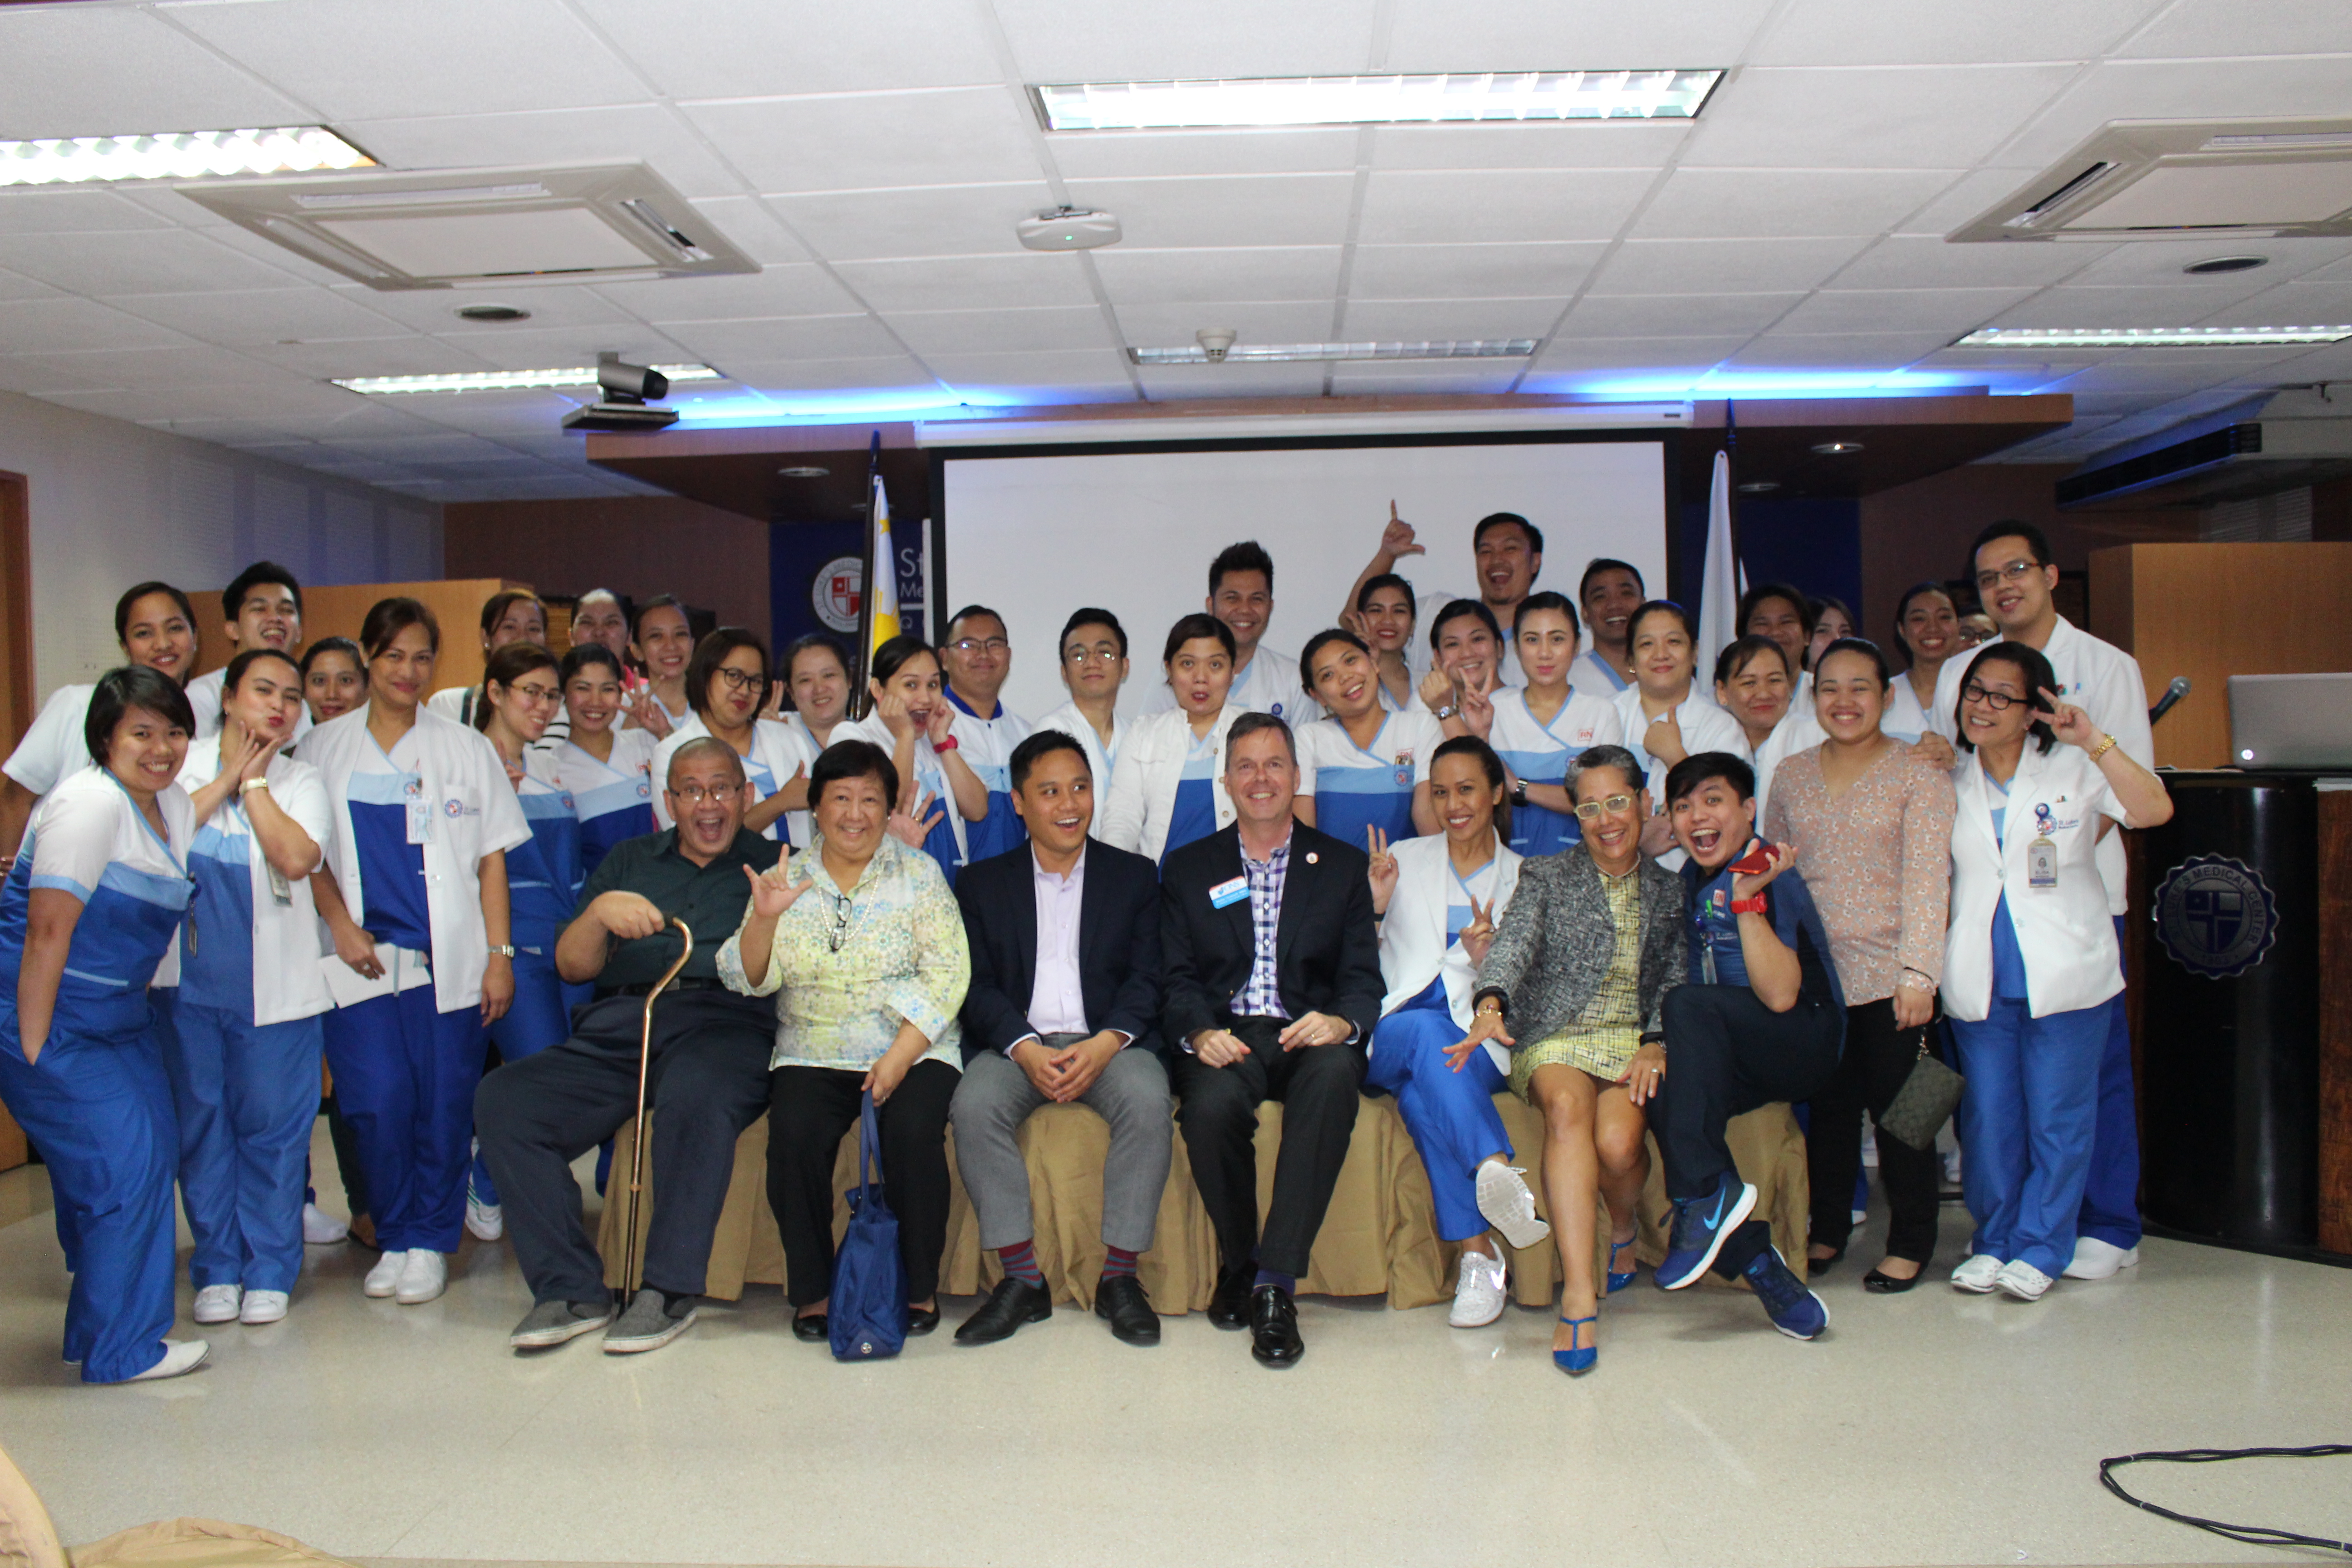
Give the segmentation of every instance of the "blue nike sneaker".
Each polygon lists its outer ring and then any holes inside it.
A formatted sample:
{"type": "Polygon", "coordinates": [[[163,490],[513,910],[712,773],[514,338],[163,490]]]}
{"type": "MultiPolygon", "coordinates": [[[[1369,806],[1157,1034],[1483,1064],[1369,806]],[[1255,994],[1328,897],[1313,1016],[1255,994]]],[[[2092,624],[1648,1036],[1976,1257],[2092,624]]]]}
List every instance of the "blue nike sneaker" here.
{"type": "Polygon", "coordinates": [[[1784,1335],[1807,1342],[1820,1335],[1829,1324],[1829,1313],[1823,1301],[1795,1277],[1775,1247],[1767,1247],[1743,1271],[1776,1327],[1784,1335]]]}
{"type": "Polygon", "coordinates": [[[1754,1185],[1742,1182],[1734,1172],[1725,1172],[1713,1193],[1694,1199],[1675,1200],[1666,1255],[1655,1268],[1655,1280],[1661,1289],[1680,1289],[1695,1282],[1713,1265],[1727,1237],[1750,1215],[1758,1195],[1754,1185]]]}

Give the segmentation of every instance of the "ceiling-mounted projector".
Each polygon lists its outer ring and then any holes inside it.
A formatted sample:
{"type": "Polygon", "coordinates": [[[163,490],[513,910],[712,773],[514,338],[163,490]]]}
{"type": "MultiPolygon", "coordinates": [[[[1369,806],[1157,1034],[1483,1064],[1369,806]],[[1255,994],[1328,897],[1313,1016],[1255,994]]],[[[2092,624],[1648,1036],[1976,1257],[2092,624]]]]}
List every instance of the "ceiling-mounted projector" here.
{"type": "Polygon", "coordinates": [[[566,431],[635,432],[659,430],[676,423],[679,416],[676,410],[649,406],[649,401],[664,398],[669,390],[668,378],[656,370],[623,363],[617,353],[606,352],[598,354],[597,383],[604,395],[598,402],[565,416],[561,424],[566,431]]]}
{"type": "Polygon", "coordinates": [[[1085,208],[1065,205],[1039,210],[1016,223],[1016,234],[1022,245],[1034,250],[1052,252],[1085,250],[1116,243],[1123,237],[1119,220],[1112,214],[1085,208]]]}

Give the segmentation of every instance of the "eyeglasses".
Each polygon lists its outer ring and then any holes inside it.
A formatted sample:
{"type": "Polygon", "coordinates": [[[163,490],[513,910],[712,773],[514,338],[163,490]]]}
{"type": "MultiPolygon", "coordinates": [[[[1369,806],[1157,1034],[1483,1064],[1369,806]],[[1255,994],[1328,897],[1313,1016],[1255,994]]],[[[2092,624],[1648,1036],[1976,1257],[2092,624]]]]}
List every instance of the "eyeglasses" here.
{"type": "Polygon", "coordinates": [[[746,785],[730,783],[711,785],[708,787],[690,783],[671,791],[680,800],[689,806],[698,805],[706,800],[723,805],[730,803],[747,789],[746,785]]]}
{"type": "Polygon", "coordinates": [[[1971,680],[1965,685],[1962,691],[1963,700],[1981,702],[1995,712],[2003,711],[2028,700],[1988,689],[1979,682],[1971,680]]]}
{"type": "Polygon", "coordinates": [[[559,689],[551,686],[517,684],[508,689],[512,696],[528,701],[551,703],[561,700],[562,694],[559,689]]]}
{"type": "Polygon", "coordinates": [[[1114,645],[1105,644],[1091,647],[1073,647],[1065,651],[1065,662],[1076,665],[1116,662],[1120,656],[1114,645]]]}
{"type": "Polygon", "coordinates": [[[1581,820],[1590,821],[1597,819],[1605,812],[1612,815],[1621,814],[1631,809],[1633,804],[1633,797],[1627,793],[1605,797],[1601,800],[1579,803],[1574,808],[1576,816],[1581,820]]]}
{"type": "Polygon", "coordinates": [[[720,667],[714,671],[715,675],[723,680],[731,690],[740,691],[762,686],[765,682],[765,677],[759,672],[739,670],[731,668],[720,667]]]}
{"type": "Polygon", "coordinates": [[[1009,641],[1003,637],[974,638],[968,637],[959,639],[949,645],[954,650],[966,656],[984,651],[992,653],[1003,653],[1009,651],[1009,641]]]}
{"type": "Polygon", "coordinates": [[[2038,570],[2042,563],[2023,560],[2011,562],[1996,571],[1978,572],[1974,580],[1980,591],[1990,591],[2007,584],[2021,583],[2029,573],[2038,570]]]}
{"type": "Polygon", "coordinates": [[[835,921],[829,940],[829,951],[837,953],[841,949],[847,934],[853,906],[850,895],[835,891],[833,895],[835,905],[835,921]]]}

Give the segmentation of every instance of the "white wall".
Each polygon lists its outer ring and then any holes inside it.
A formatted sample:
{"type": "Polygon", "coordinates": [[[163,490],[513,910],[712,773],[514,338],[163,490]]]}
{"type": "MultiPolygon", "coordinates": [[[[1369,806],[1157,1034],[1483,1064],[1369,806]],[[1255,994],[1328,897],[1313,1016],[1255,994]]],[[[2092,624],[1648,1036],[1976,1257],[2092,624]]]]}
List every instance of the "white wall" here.
{"type": "MultiPolygon", "coordinates": [[[[111,625],[112,605],[122,589],[141,580],[163,579],[192,594],[218,589],[253,559],[276,559],[308,584],[429,579],[441,575],[442,535],[439,506],[307,471],[217,446],[8,393],[0,393],[0,468],[25,475],[28,481],[37,700],[61,684],[89,679],[121,660],[111,625]]],[[[216,619],[199,598],[200,630],[217,637],[216,619]]]]}

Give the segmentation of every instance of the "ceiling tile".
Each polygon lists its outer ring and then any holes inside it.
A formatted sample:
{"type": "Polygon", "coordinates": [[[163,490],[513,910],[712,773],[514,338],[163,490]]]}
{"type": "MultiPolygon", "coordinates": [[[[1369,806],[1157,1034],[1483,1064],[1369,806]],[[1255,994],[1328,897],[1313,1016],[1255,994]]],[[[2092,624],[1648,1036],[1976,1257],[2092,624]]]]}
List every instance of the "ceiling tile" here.
{"type": "Polygon", "coordinates": [[[400,405],[421,419],[440,426],[508,438],[561,431],[560,419],[580,405],[578,400],[548,389],[457,395],[419,395],[400,398],[400,405]]]}
{"type": "Polygon", "coordinates": [[[155,324],[92,301],[65,296],[0,303],[0,353],[33,353],[185,345],[187,340],[155,324]]]}
{"type": "Polygon", "coordinates": [[[1606,339],[1559,338],[1552,341],[1535,361],[1535,368],[1547,372],[1588,368],[1633,371],[1653,366],[1667,370],[1711,366],[1747,345],[1752,334],[1606,339]]]}
{"type": "Polygon", "coordinates": [[[840,278],[875,310],[883,313],[922,310],[1074,306],[1093,302],[1079,254],[1024,253],[1013,256],[845,262],[836,268],[840,278]]]}
{"type": "Polygon", "coordinates": [[[2291,281],[2280,283],[2247,300],[2221,307],[2195,319],[2199,326],[2303,325],[2352,325],[2352,279],[2328,281],[2291,281]]]}
{"type": "MultiPolygon", "coordinates": [[[[768,266],[761,274],[677,279],[599,285],[594,291],[605,300],[651,322],[851,312],[862,307],[825,269],[814,265],[768,266]]],[[[530,303],[519,294],[518,302],[530,303]]]]}
{"type": "MultiPolygon", "coordinates": [[[[416,331],[457,335],[495,335],[518,329],[633,321],[636,318],[585,284],[522,284],[504,289],[428,289],[380,291],[348,281],[333,289],[333,294],[416,331]],[[476,304],[505,304],[530,311],[529,322],[470,323],[456,314],[460,309],[476,304]]],[[[653,289],[708,283],[715,279],[674,279],[634,286],[653,289]]]]}
{"type": "Polygon", "coordinates": [[[446,359],[471,358],[497,370],[526,370],[592,365],[600,353],[614,352],[632,363],[677,363],[697,359],[665,331],[632,322],[616,326],[510,326],[502,331],[458,330],[435,336],[438,353],[446,359]]]}
{"type": "Polygon", "coordinates": [[[1870,242],[1860,237],[1828,238],[1780,238],[1629,240],[1612,255],[1590,290],[1596,295],[1676,294],[1723,290],[1743,292],[1806,289],[1818,286],[1870,242]]]}
{"type": "Polygon", "coordinates": [[[1122,388],[1125,399],[1134,396],[1124,355],[1108,349],[1083,353],[1021,353],[938,356],[928,361],[941,381],[962,394],[991,388],[1032,389],[1057,384],[1122,388]]]}
{"type": "Polygon", "coordinates": [[[1852,69],[1759,68],[1744,71],[1718,90],[1684,161],[1685,167],[1950,168],[1964,166],[1987,155],[2067,83],[2072,66],[2040,66],[1852,69]]]}
{"type": "Polygon", "coordinates": [[[1990,324],[2019,327],[2147,328],[2189,325],[2235,297],[2242,298],[2254,289],[2244,287],[2216,293],[2171,287],[2080,286],[2070,284],[2048,289],[1997,315],[1990,324]]]}
{"type": "Polygon", "coordinates": [[[1114,181],[1070,181],[1068,188],[1072,204],[1108,211],[1118,216],[1127,240],[1140,247],[1337,245],[1345,241],[1354,186],[1352,173],[1291,175],[1114,181]]]}
{"type": "Polygon", "coordinates": [[[1150,398],[1157,400],[1272,396],[1318,396],[1328,367],[1321,362],[1259,363],[1138,367],[1138,376],[1150,398]]]}
{"type": "Polygon", "coordinates": [[[255,360],[321,381],[359,376],[430,374],[497,369],[491,359],[427,337],[410,334],[397,337],[252,345],[243,351],[255,360]]]}
{"type": "Polygon", "coordinates": [[[1131,305],[1265,300],[1331,300],[1337,292],[1342,249],[1336,246],[1307,248],[1238,248],[1217,250],[1146,250],[1114,247],[1088,253],[1111,300],[1123,310],[1131,305]]]}
{"type": "Polygon", "coordinates": [[[116,389],[162,391],[194,386],[229,386],[278,383],[286,374],[282,369],[226,349],[205,344],[187,343],[174,346],[51,353],[10,354],[3,361],[14,376],[40,384],[19,388],[27,391],[116,389]]]}
{"type": "MultiPolygon", "coordinates": [[[[122,191],[100,187],[60,188],[14,186],[0,189],[0,235],[28,234],[75,234],[115,230],[152,230],[173,226],[171,220],[140,204],[125,199],[122,191]]],[[[173,192],[170,199],[194,211],[203,211],[173,192]]],[[[0,37],[5,37],[5,13],[0,13],[0,37]]]]}
{"type": "Polygon", "coordinates": [[[940,355],[1082,350],[1108,345],[1112,335],[1100,308],[1088,306],[993,310],[902,311],[889,315],[887,324],[913,352],[933,361],[940,355]]]}
{"type": "Polygon", "coordinates": [[[643,0],[582,0],[582,8],[666,94],[675,98],[721,98],[985,84],[999,80],[983,0],[897,0],[886,19],[855,5],[779,5],[772,0],[698,0],[685,16],[676,6],[646,5],[643,0]]]}
{"type": "Polygon", "coordinates": [[[1019,183],[769,196],[763,200],[818,256],[830,260],[1023,253],[1014,228],[1021,218],[1055,204],[1050,188],[1040,180],[1019,183]]]}
{"type": "Polygon", "coordinates": [[[1119,307],[1117,317],[1127,341],[1118,347],[1191,347],[1197,342],[1197,331],[1210,328],[1235,331],[1238,341],[1259,343],[1318,342],[1330,340],[1337,303],[1329,299],[1307,301],[1228,302],[1119,307]]]}
{"type": "Polygon", "coordinates": [[[1512,300],[1451,300],[1349,301],[1340,330],[1342,342],[1438,341],[1462,339],[1542,338],[1549,333],[1569,302],[1563,297],[1512,300]]]}
{"type": "Polygon", "coordinates": [[[348,123],[345,133],[392,169],[438,170],[500,165],[646,164],[688,199],[741,193],[742,180],[671,110],[656,104],[635,103],[520,112],[442,114],[430,117],[368,119],[348,123]]]}
{"type": "Polygon", "coordinates": [[[1695,336],[1764,330],[1805,297],[1793,293],[1585,297],[1570,315],[1564,332],[1571,337],[1622,337],[1695,336]]]}
{"type": "Polygon", "coordinates": [[[1374,173],[1370,179],[1358,238],[1366,243],[1456,243],[1468,241],[1586,240],[1613,237],[1656,178],[1649,171],[1484,171],[1374,173]]]}
{"type": "Polygon", "coordinates": [[[165,230],[79,235],[0,235],[0,266],[68,290],[91,296],[299,287],[299,280],[281,270],[249,258],[215,242],[209,236],[191,231],[165,230]]]}
{"type": "Polygon", "coordinates": [[[1748,56],[1752,64],[1769,65],[1864,66],[2071,60],[2103,55],[2149,16],[2165,9],[2168,0],[2084,0],[2055,7],[2042,0],[1979,0],[1966,5],[1891,6],[1879,0],[1799,0],[1748,56]]]}
{"type": "Polygon", "coordinates": [[[109,300],[119,308],[204,342],[233,346],[278,343],[289,339],[304,340],[400,337],[409,335],[403,324],[334,289],[294,288],[257,290],[121,296],[109,300]]]}
{"type": "Polygon", "coordinates": [[[1361,133],[1357,128],[1255,128],[1243,131],[1147,131],[1053,133],[1046,138],[1047,152],[1059,172],[1068,179],[1108,179],[1353,171],[1361,133]]]}
{"type": "Polygon", "coordinates": [[[1019,102],[1000,89],[983,89],[696,103],[683,108],[760,192],[775,193],[1033,181],[1042,177],[1040,165],[1019,102]]]}
{"type": "Polygon", "coordinates": [[[5,301],[61,296],[61,292],[49,286],[15,273],[0,270],[0,301],[5,301]]]}
{"type": "MultiPolygon", "coordinates": [[[[307,0],[251,0],[247,3],[175,6],[173,19],[337,122],[622,104],[646,99],[646,86],[557,0],[350,0],[336,5],[307,0]]],[[[216,111],[203,123],[221,123],[216,111]]]]}
{"type": "Polygon", "coordinates": [[[749,256],[765,265],[803,262],[811,259],[808,251],[786,232],[781,221],[761,198],[747,195],[700,197],[691,203],[698,214],[749,256]]]}
{"type": "Polygon", "coordinates": [[[1510,298],[1565,294],[1578,287],[1607,251],[1607,242],[1475,245],[1361,246],[1355,247],[1349,275],[1349,289],[1356,298],[1510,298]]]}
{"type": "Polygon", "coordinates": [[[870,314],[674,323],[668,332],[688,353],[722,368],[738,361],[757,362],[787,359],[847,359],[892,355],[904,352],[898,341],[870,314]]]}
{"type": "Polygon", "coordinates": [[[1147,0],[1099,0],[1076,6],[1055,0],[995,0],[993,6],[1025,81],[1043,82],[1350,73],[1370,69],[1379,0],[1292,0],[1270,6],[1256,0],[1199,0],[1175,6],[1147,0]]]}
{"type": "Polygon", "coordinates": [[[940,386],[915,360],[900,357],[824,361],[802,360],[744,363],[729,366],[730,374],[740,384],[770,394],[900,390],[938,395],[940,386]]]}
{"type": "Polygon", "coordinates": [[[2208,57],[2294,55],[2326,52],[2352,53],[2352,12],[2336,0],[2265,0],[2261,5],[2247,5],[2233,0],[2177,0],[2163,15],[2119,52],[2126,56],[2198,58],[2208,57]]]}
{"type": "MultiPolygon", "coordinates": [[[[2224,290],[2264,286],[2293,278],[2319,275],[2333,263],[2352,257],[2352,238],[2280,238],[2238,240],[2210,238],[2187,241],[2143,239],[2106,247],[2070,281],[2079,284],[2176,285],[2187,289],[2211,291],[2220,284],[2224,290]],[[2217,257],[2251,254],[2269,258],[2267,266],[2239,273],[2192,275],[2182,270],[2190,264],[2217,257]]],[[[2074,248],[2070,245],[2055,244],[2044,247],[1969,247],[1964,248],[2074,248]]]]}
{"type": "Polygon", "coordinates": [[[25,139],[123,134],[305,123],[311,119],[300,103],[272,89],[142,9],[114,6],[0,6],[0,60],[6,60],[7,91],[0,99],[0,139],[25,139]]]}
{"type": "Polygon", "coordinates": [[[1690,121],[1612,121],[1386,126],[1371,129],[1373,167],[1383,170],[1515,169],[1607,168],[1656,170],[1685,145],[1694,128],[1690,121]]]}
{"type": "Polygon", "coordinates": [[[1401,70],[1597,69],[1730,67],[1757,27],[1773,9],[1773,0],[1690,0],[1670,5],[1563,5],[1558,0],[1492,0],[1470,7],[1447,0],[1399,0],[1383,68],[1401,70]]]}
{"type": "Polygon", "coordinates": [[[2055,283],[2095,262],[2107,247],[2074,243],[1950,243],[1937,237],[1898,236],[1878,241],[1836,274],[1834,281],[1842,289],[1919,289],[1947,287],[2042,286],[2055,283]]]}
{"type": "Polygon", "coordinates": [[[1869,235],[1881,234],[1949,183],[1950,174],[1921,171],[1762,171],[1685,168],[1677,170],[1635,226],[1633,237],[1663,238],[1869,235]]]}
{"type": "Polygon", "coordinates": [[[2020,289],[1839,289],[1816,292],[1775,324],[1775,333],[1825,333],[1907,331],[1940,333],[1946,338],[1975,329],[2034,292],[2020,289]]]}
{"type": "Polygon", "coordinates": [[[1765,366],[1784,369],[1898,369],[1945,346],[1948,336],[1936,332],[1879,332],[1832,334],[1775,333],[1760,337],[1731,357],[1727,363],[1734,368],[1765,366]]]}

